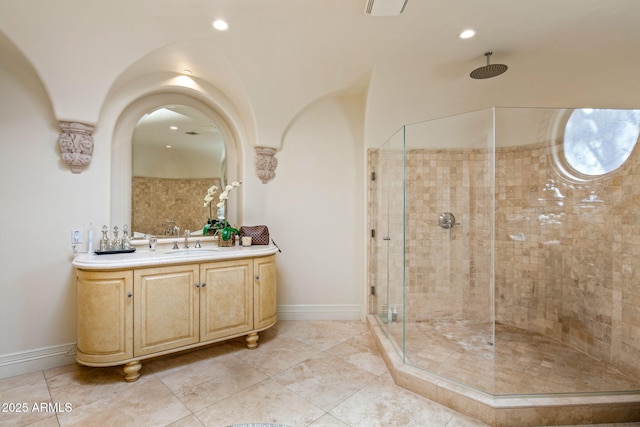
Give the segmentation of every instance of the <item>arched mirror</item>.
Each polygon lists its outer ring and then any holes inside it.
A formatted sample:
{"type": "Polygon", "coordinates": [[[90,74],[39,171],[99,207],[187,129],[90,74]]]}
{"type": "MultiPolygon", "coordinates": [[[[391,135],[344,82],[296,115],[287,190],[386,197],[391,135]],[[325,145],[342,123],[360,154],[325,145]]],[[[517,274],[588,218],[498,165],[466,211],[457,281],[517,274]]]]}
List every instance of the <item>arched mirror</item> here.
{"type": "Polygon", "coordinates": [[[131,207],[132,229],[138,236],[146,234],[161,236],[175,236],[188,229],[194,231],[201,229],[206,223],[210,215],[209,211],[203,207],[203,199],[211,185],[223,187],[226,180],[226,157],[224,136],[215,122],[197,109],[182,105],[166,105],[146,114],[138,121],[132,136],[131,207]]]}
{"type": "MultiPolygon", "coordinates": [[[[192,231],[202,230],[210,215],[209,209],[204,207],[204,198],[209,188],[213,185],[242,180],[237,135],[228,118],[216,104],[202,102],[191,97],[175,93],[163,93],[142,97],[130,104],[119,116],[115,125],[112,142],[111,183],[111,225],[129,224],[135,238],[149,233],[161,237],[166,235],[172,220],[179,229],[182,237],[186,228],[192,231]],[[154,183],[139,184],[135,182],[147,180],[154,183]]],[[[232,224],[242,223],[242,191],[241,187],[235,197],[228,199],[226,216],[232,224]]]]}

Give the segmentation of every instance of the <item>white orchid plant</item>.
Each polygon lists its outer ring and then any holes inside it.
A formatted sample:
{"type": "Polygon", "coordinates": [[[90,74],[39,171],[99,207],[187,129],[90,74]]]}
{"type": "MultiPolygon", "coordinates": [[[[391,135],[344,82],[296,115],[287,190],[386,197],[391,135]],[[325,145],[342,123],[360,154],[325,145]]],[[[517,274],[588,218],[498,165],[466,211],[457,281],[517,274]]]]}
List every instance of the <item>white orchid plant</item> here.
{"type": "MultiPolygon", "coordinates": [[[[224,209],[230,192],[241,185],[241,182],[235,181],[225,187],[225,188],[219,196],[217,205],[218,219],[216,220],[211,220],[203,227],[203,235],[206,235],[209,229],[216,229],[219,235],[219,237],[226,241],[230,239],[232,234],[237,234],[239,233],[238,229],[230,226],[230,225],[224,216],[224,209]]],[[[214,185],[208,189],[207,193],[204,199],[204,207],[209,207],[211,216],[211,206],[214,199],[215,201],[214,194],[220,189],[214,185]]]]}

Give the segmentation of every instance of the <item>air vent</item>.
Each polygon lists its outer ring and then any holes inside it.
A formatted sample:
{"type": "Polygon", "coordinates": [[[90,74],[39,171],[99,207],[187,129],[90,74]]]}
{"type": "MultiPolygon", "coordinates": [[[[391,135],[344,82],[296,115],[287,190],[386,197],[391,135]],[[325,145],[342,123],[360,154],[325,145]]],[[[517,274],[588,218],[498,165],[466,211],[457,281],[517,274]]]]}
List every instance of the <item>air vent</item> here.
{"type": "Polygon", "coordinates": [[[408,0],[367,0],[365,8],[365,14],[373,16],[397,16],[403,13],[406,7],[408,0]]]}

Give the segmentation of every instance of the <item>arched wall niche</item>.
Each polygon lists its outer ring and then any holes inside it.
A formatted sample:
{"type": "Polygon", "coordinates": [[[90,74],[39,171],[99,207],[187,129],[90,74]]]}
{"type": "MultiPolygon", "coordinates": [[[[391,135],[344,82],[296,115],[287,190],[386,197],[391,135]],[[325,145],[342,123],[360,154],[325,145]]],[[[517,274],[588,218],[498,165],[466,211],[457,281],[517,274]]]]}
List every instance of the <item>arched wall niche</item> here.
{"type": "MultiPolygon", "coordinates": [[[[224,138],[226,154],[227,174],[227,182],[242,181],[242,164],[240,144],[237,137],[238,134],[220,112],[217,107],[209,103],[181,93],[154,93],[139,98],[130,103],[119,116],[114,129],[111,150],[111,225],[131,224],[131,213],[132,137],[138,122],[145,114],[167,105],[183,105],[196,109],[210,118],[216,123],[224,138]]],[[[235,223],[242,223],[242,185],[238,190],[238,197],[230,198],[227,202],[227,217],[235,223]]]]}

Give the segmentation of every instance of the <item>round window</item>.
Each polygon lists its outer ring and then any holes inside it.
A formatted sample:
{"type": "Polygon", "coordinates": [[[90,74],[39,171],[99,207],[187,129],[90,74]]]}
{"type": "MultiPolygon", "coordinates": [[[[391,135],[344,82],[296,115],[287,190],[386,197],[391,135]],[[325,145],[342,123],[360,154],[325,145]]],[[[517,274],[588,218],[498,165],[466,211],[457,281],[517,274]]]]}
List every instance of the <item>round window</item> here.
{"type": "Polygon", "coordinates": [[[564,155],[569,166],[579,173],[592,176],[605,174],[616,170],[628,159],[636,144],[640,133],[640,110],[588,109],[576,109],[572,113],[566,125],[564,140],[564,155]]]}

